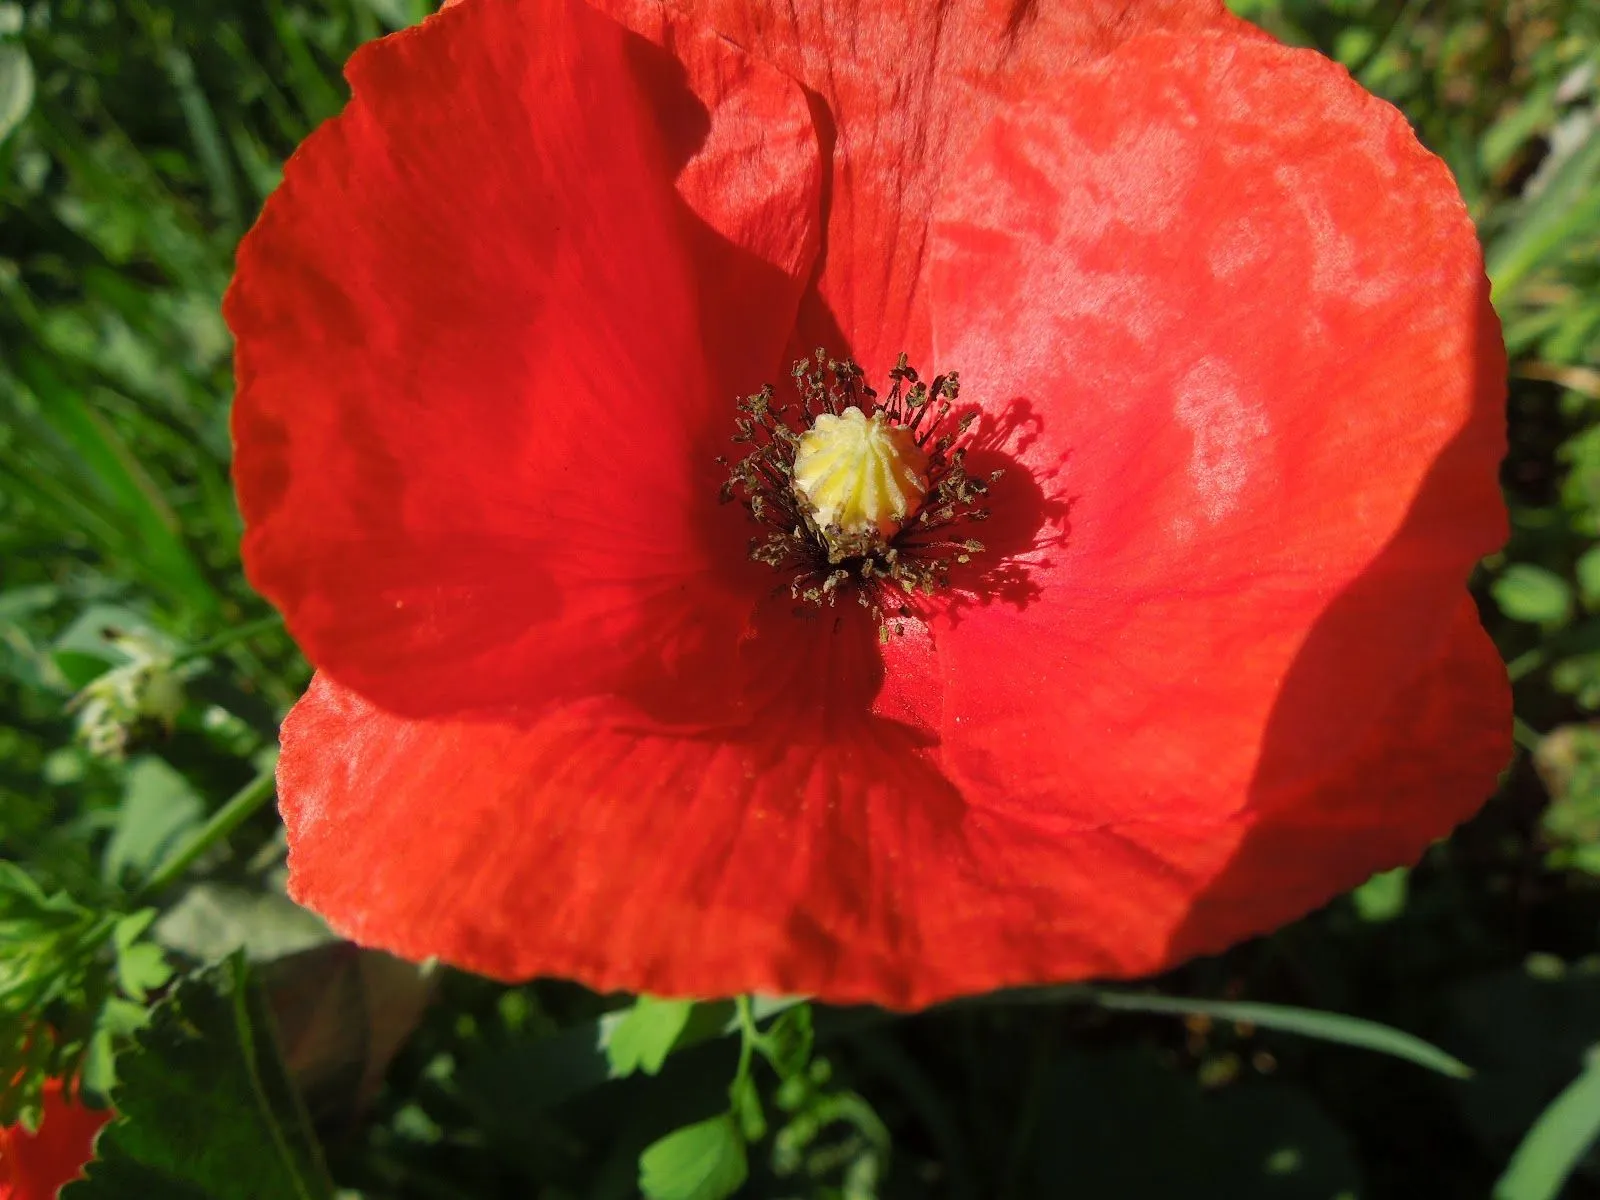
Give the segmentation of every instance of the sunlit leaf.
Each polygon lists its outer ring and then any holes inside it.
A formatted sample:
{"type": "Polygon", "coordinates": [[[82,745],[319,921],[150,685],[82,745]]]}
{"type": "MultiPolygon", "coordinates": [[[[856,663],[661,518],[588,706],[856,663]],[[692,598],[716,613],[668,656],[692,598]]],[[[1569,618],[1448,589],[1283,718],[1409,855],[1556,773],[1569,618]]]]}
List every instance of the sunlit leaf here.
{"type": "Polygon", "coordinates": [[[205,805],[184,776],[161,759],[151,756],[137,759],[128,767],[122,804],[103,858],[103,874],[108,881],[118,881],[128,873],[139,879],[146,878],[171,850],[203,820],[205,805]]]}
{"type": "Polygon", "coordinates": [[[640,996],[619,1022],[611,1028],[604,1047],[613,1076],[624,1076],[638,1069],[649,1075],[657,1074],[690,1017],[694,1001],[640,996]]]}
{"type": "Polygon", "coordinates": [[[1570,616],[1573,603],[1572,587],[1564,579],[1547,569],[1530,564],[1518,563],[1509,567],[1492,585],[1491,591],[1502,611],[1512,619],[1540,624],[1558,624],[1570,616]]]}
{"type": "Polygon", "coordinates": [[[747,1177],[748,1169],[744,1140],[732,1116],[724,1114],[677,1130],[649,1146],[640,1157],[639,1188],[649,1200],[720,1200],[734,1194],[747,1177]]]}

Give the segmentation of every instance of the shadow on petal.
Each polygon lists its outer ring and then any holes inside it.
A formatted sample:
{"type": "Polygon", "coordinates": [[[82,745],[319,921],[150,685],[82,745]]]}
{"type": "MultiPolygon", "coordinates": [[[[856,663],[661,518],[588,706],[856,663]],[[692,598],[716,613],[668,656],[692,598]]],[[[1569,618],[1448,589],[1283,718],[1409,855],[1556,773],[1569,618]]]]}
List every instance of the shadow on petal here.
{"type": "Polygon", "coordinates": [[[1504,351],[1485,285],[1479,295],[1472,381],[1477,401],[1466,425],[1436,459],[1395,536],[1356,581],[1330,602],[1293,662],[1272,710],[1247,802],[1236,818],[1247,829],[1228,861],[1204,889],[1170,940],[1169,961],[1220,950],[1247,935],[1277,928],[1359,884],[1378,870],[1410,863],[1483,805],[1511,754],[1511,702],[1505,669],[1463,587],[1472,564],[1455,548],[1456,570],[1442,569],[1436,540],[1442,530],[1481,529],[1480,554],[1492,551],[1504,537],[1504,512],[1493,468],[1504,452],[1504,351]],[[1365,696],[1385,694],[1398,670],[1410,676],[1385,707],[1363,702],[1365,696]]]}

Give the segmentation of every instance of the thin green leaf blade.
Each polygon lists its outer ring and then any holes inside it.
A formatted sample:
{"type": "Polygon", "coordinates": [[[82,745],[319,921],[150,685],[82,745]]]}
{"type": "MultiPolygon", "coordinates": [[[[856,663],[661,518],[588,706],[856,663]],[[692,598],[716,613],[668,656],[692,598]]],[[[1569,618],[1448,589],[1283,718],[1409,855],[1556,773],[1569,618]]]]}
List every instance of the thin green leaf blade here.
{"type": "Polygon", "coordinates": [[[1518,1147],[1493,1193],[1493,1200],[1555,1200],[1590,1146],[1600,1137],[1600,1044],[1587,1053],[1583,1071],[1544,1111],[1518,1147]]]}
{"type": "Polygon", "coordinates": [[[1182,1015],[1204,1015],[1218,1020],[1249,1023],[1264,1028],[1369,1050],[1401,1059],[1455,1079],[1471,1078],[1473,1071],[1466,1064],[1418,1037],[1369,1020],[1342,1014],[1255,1002],[1208,1001],[1164,996],[1094,990],[1089,998],[1097,1005],[1113,1010],[1182,1015]]]}

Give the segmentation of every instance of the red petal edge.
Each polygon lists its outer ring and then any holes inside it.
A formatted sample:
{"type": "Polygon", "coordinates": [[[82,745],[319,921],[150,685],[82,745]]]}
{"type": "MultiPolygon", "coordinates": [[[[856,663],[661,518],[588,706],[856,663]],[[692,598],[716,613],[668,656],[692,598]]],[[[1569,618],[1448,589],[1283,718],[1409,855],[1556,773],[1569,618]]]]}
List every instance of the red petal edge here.
{"type": "MultiPolygon", "coordinates": [[[[996,119],[941,210],[932,270],[940,365],[957,365],[1000,444],[1041,490],[1037,501],[1012,484],[1018,509],[1044,514],[1040,532],[1007,565],[1020,585],[956,609],[935,631],[945,672],[944,766],[972,804],[1021,817],[1095,825],[1133,820],[1214,821],[1286,803],[1369,739],[1373,724],[1437,651],[1475,561],[1505,539],[1505,514],[1495,478],[1504,449],[1504,356],[1473,229],[1445,167],[1420,147],[1401,116],[1320,56],[1257,41],[1149,36],[1064,79],[1062,98],[1015,105],[996,119]]],[[[1502,739],[1499,726],[1462,728],[1462,740],[1502,739]]],[[[1458,800],[1442,793],[1417,800],[1454,813],[1458,800]]],[[[1007,480],[992,502],[1006,533],[1007,480]]]]}
{"type": "Polygon", "coordinates": [[[64,1099],[59,1080],[50,1080],[45,1084],[42,1121],[38,1130],[30,1134],[19,1126],[0,1130],[0,1200],[53,1200],[62,1186],[81,1176],[83,1168],[93,1155],[93,1142],[100,1129],[115,1116],[110,1110],[96,1110],[64,1099]]]}

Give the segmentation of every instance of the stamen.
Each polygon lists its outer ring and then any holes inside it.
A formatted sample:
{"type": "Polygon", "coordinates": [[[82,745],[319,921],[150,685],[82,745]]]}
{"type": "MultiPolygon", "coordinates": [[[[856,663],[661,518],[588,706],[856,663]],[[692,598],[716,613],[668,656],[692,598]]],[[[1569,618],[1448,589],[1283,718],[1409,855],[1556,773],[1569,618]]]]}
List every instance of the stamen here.
{"type": "Polygon", "coordinates": [[[979,540],[962,535],[961,526],[990,516],[983,504],[1000,471],[981,477],[967,473],[964,439],[979,415],[971,411],[952,423],[947,421],[960,391],[955,371],[924,384],[903,354],[889,374],[893,386],[882,401],[853,361],[830,359],[821,349],[796,363],[792,372],[800,403],[776,406],[771,385],[739,402],[733,440],[752,449],[731,467],[721,495],[724,501],[739,499],[764,532],[751,540],[750,557],[791,575],[790,594],[798,600],[821,607],[850,592],[873,614],[885,639],[912,613],[909,596],[930,595],[950,586],[949,571],[985,549],[979,540]]]}

